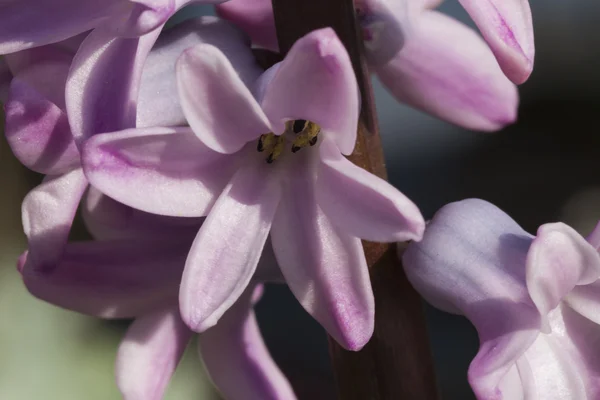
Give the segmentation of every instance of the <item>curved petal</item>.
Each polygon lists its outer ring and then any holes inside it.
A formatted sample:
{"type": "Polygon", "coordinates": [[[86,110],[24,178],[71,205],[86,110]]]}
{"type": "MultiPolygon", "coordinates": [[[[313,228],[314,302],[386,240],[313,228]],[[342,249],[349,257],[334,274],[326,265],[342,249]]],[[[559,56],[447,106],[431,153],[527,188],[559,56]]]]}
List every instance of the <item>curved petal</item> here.
{"type": "Polygon", "coordinates": [[[252,84],[262,71],[258,66],[250,48],[249,42],[244,34],[227,22],[213,17],[207,16],[186,21],[167,31],[159,38],[149,55],[144,67],[138,100],[137,127],[164,126],[173,126],[188,125],[178,99],[175,65],[178,58],[186,49],[201,43],[208,43],[220,49],[226,56],[243,81],[248,85],[252,84]]]}
{"type": "Polygon", "coordinates": [[[288,285],[300,303],[329,333],[342,346],[351,350],[358,350],[366,344],[372,335],[374,327],[374,300],[364,253],[359,239],[351,236],[341,229],[337,228],[322,211],[316,201],[314,172],[307,164],[311,161],[306,159],[310,154],[296,154],[297,163],[290,163],[287,178],[283,183],[282,199],[276,214],[271,233],[271,238],[275,255],[288,285]]]}
{"type": "Polygon", "coordinates": [[[526,274],[527,286],[531,297],[544,319],[551,310],[557,307],[560,301],[571,292],[575,286],[590,284],[596,281],[600,276],[600,256],[595,248],[573,229],[562,223],[543,224],[538,230],[537,236],[532,243],[527,258],[526,274]]]}
{"type": "Polygon", "coordinates": [[[414,28],[403,49],[387,64],[375,69],[381,81],[398,100],[455,124],[471,129],[486,131],[497,130],[515,121],[517,116],[518,94],[516,87],[505,77],[488,47],[476,33],[461,23],[440,13],[425,11],[416,19],[414,28]],[[456,50],[455,43],[461,43],[461,51],[456,50]]]}
{"type": "Polygon", "coordinates": [[[81,147],[83,141],[95,134],[115,131],[135,127],[137,95],[143,67],[147,56],[158,36],[160,28],[139,38],[116,38],[107,30],[95,29],[83,42],[73,61],[66,87],[66,107],[73,135],[78,146],[81,147]]]}
{"type": "Polygon", "coordinates": [[[218,16],[231,22],[237,26],[249,35],[254,45],[277,52],[279,48],[278,45],[273,12],[272,2],[268,0],[231,0],[216,6],[216,12],[218,16]]]}
{"type": "Polygon", "coordinates": [[[240,167],[215,204],[198,234],[191,248],[186,264],[180,290],[180,307],[183,319],[193,331],[200,332],[212,327],[245,290],[258,264],[272,221],[280,196],[280,190],[276,173],[277,169],[257,159],[253,159],[240,167]]]}
{"type": "Polygon", "coordinates": [[[201,44],[185,51],[177,62],[177,79],[181,105],[190,126],[198,137],[210,148],[218,152],[229,154],[239,151],[247,142],[257,139],[260,135],[271,131],[268,120],[261,108],[224,54],[214,46],[206,44],[201,44]]]}
{"type": "Polygon", "coordinates": [[[78,242],[68,244],[56,270],[49,274],[35,271],[26,266],[22,270],[25,285],[34,296],[57,306],[89,315],[107,318],[131,318],[154,310],[165,305],[176,304],[178,289],[185,260],[193,235],[174,237],[171,241],[146,239],[136,240],[78,242]]]}
{"type": "Polygon", "coordinates": [[[5,133],[9,145],[19,161],[32,170],[45,174],[61,174],[80,165],[80,156],[72,137],[66,114],[53,103],[28,84],[17,77],[11,82],[8,100],[5,106],[5,133]]]}
{"type": "Polygon", "coordinates": [[[501,68],[509,79],[517,84],[524,83],[532,72],[535,50],[531,11],[528,0],[459,0],[461,4],[473,19],[495,55],[501,68]]]}
{"type": "Polygon", "coordinates": [[[410,240],[421,240],[425,227],[425,223],[417,206],[399,191],[387,182],[355,165],[341,155],[338,149],[332,141],[325,139],[320,144],[320,162],[316,184],[316,197],[317,203],[322,210],[335,225],[347,234],[368,240],[379,242],[394,242],[410,240]]]}
{"type": "Polygon", "coordinates": [[[268,86],[262,101],[262,106],[273,126],[275,133],[282,133],[286,129],[284,124],[286,120],[302,119],[312,121],[330,134],[343,154],[349,155],[355,147],[359,108],[359,90],[349,57],[343,45],[330,27],[311,32],[297,41],[290,50],[268,86]]]}
{"type": "Polygon", "coordinates": [[[252,296],[263,287],[254,288],[251,285],[223,316],[216,325],[200,335],[198,343],[200,354],[211,378],[226,399],[263,400],[295,400],[296,398],[290,385],[271,357],[261,335],[252,306],[252,296]]]}
{"type": "Polygon", "coordinates": [[[206,148],[188,128],[145,128],[98,135],[87,141],[84,147],[82,159],[85,172],[92,185],[119,202],[146,212],[177,217],[196,217],[205,216],[237,167],[236,157],[227,157],[206,148]]]}
{"type": "Polygon", "coordinates": [[[122,8],[124,4],[124,0],[107,0],[103,1],[89,0],[4,0],[0,6],[0,54],[12,53],[26,49],[60,41],[91,29],[105,21],[111,16],[122,8]]]}
{"type": "Polygon", "coordinates": [[[132,8],[127,18],[123,20],[122,24],[117,24],[115,27],[118,36],[131,37],[137,37],[148,33],[162,26],[176,11],[176,0],[129,0],[132,6],[132,8]]]}
{"type": "Polygon", "coordinates": [[[160,310],[137,318],[130,326],[118,349],[115,369],[117,385],[122,395],[124,400],[161,400],[173,374],[186,348],[192,337],[192,333],[183,322],[180,317],[177,307],[160,310]]]}
{"type": "Polygon", "coordinates": [[[22,205],[22,218],[24,231],[28,239],[28,246],[29,250],[28,263],[34,270],[53,270],[62,255],[79,203],[88,183],[81,169],[76,169],[68,173],[58,176],[47,176],[42,184],[33,189],[25,198],[22,205]]]}
{"type": "Polygon", "coordinates": [[[445,311],[465,315],[475,326],[479,334],[480,348],[469,369],[469,380],[480,398],[494,398],[503,378],[538,336],[541,328],[541,316],[529,296],[525,279],[525,269],[527,253],[533,239],[507,215],[492,204],[475,198],[446,205],[438,211],[427,227],[422,242],[412,242],[404,253],[403,263],[408,279],[422,296],[433,305],[445,311]]]}

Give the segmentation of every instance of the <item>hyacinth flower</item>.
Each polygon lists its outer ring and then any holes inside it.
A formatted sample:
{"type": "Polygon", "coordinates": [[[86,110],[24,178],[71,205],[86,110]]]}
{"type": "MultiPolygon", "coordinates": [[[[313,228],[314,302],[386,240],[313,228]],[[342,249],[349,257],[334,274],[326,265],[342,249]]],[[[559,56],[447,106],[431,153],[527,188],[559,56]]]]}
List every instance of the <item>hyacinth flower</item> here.
{"type": "MultiPolygon", "coordinates": [[[[64,308],[89,315],[104,318],[134,318],[118,349],[116,364],[116,376],[117,384],[125,400],[161,400],[171,378],[194,333],[180,319],[177,301],[179,284],[188,250],[201,221],[193,218],[169,218],[143,213],[120,204],[91,188],[83,208],[87,225],[98,240],[68,244],[56,270],[50,275],[25,266],[26,252],[20,259],[19,266],[25,285],[32,294],[41,299],[64,308]]],[[[256,399],[293,400],[295,396],[288,382],[272,360],[262,338],[252,308],[261,295],[262,287],[258,280],[278,281],[272,254],[267,254],[263,259],[253,282],[215,326],[198,336],[199,353],[213,382],[227,399],[236,400],[256,399]]]]}
{"type": "MultiPolygon", "coordinates": [[[[43,183],[28,194],[23,203],[23,224],[29,243],[29,262],[40,268],[52,269],[60,256],[67,239],[75,213],[88,183],[81,169],[80,154],[73,137],[65,107],[65,85],[76,47],[63,44],[53,44],[5,56],[14,77],[11,83],[6,108],[6,137],[13,152],[24,165],[37,172],[47,175],[43,183]]],[[[138,90],[130,91],[130,87],[135,86],[140,91],[136,109],[137,121],[129,122],[127,118],[119,119],[118,115],[110,116],[111,123],[123,127],[157,125],[178,125],[186,122],[176,99],[175,62],[183,50],[198,43],[212,43],[236,54],[240,48],[247,49],[247,41],[241,32],[227,23],[215,18],[208,17],[189,21],[164,35],[150,54],[145,68],[123,62],[120,67],[139,70],[131,76],[139,75],[139,79],[129,83],[120,91],[112,91],[103,95],[104,100],[126,99],[135,106],[138,90]]],[[[250,61],[242,61],[241,56],[237,59],[245,65],[250,61]]]]}
{"type": "MultiPolygon", "coordinates": [[[[431,9],[436,2],[428,1],[383,1],[369,0],[356,3],[358,20],[362,29],[366,55],[371,72],[375,73],[397,100],[442,119],[469,129],[484,131],[494,131],[514,122],[517,116],[518,96],[516,87],[506,77],[500,68],[494,54],[477,33],[460,22],[431,9]]],[[[218,14],[244,29],[257,44],[273,50],[277,48],[272,7],[269,0],[252,1],[246,0],[233,0],[217,6],[218,14]]]]}
{"type": "Polygon", "coordinates": [[[245,290],[253,275],[269,233],[275,255],[287,283],[305,309],[345,348],[359,349],[369,340],[373,329],[374,307],[368,272],[360,238],[378,241],[419,240],[425,224],[416,206],[388,183],[355,166],[342,155],[351,153],[355,144],[359,105],[358,88],[349,58],[342,44],[330,28],[311,33],[297,41],[284,60],[258,77],[253,95],[220,51],[211,45],[200,45],[186,51],[176,65],[181,103],[191,128],[151,128],[97,135],[86,142],[83,155],[85,173],[96,188],[120,202],[147,212],[175,216],[208,216],[192,245],[183,276],[180,294],[180,304],[183,320],[196,332],[212,327],[245,290]]]}
{"type": "Polygon", "coordinates": [[[482,200],[472,199],[447,205],[439,211],[428,225],[422,242],[410,244],[403,257],[403,262],[408,279],[426,300],[443,311],[463,315],[473,323],[479,334],[481,348],[469,367],[468,378],[478,400],[505,399],[591,400],[600,398],[600,357],[597,350],[600,342],[600,271],[600,225],[586,240],[564,223],[542,224],[535,237],[526,232],[505,213],[493,205],[482,200]]]}

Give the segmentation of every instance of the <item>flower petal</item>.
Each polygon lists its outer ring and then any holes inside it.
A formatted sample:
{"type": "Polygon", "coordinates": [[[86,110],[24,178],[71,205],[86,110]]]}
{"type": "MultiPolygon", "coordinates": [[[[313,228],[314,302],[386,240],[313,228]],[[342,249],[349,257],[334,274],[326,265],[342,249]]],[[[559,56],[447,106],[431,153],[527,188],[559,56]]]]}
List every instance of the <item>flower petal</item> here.
{"type": "Polygon", "coordinates": [[[363,239],[379,242],[394,242],[421,239],[425,228],[425,223],[417,206],[399,191],[387,182],[376,176],[353,164],[340,154],[339,150],[331,140],[325,138],[320,145],[320,162],[316,184],[316,199],[320,208],[337,227],[348,234],[363,239]]]}
{"type": "Polygon", "coordinates": [[[98,135],[87,141],[83,151],[83,164],[86,175],[92,184],[101,191],[120,202],[146,212],[179,217],[198,217],[206,214],[236,169],[236,158],[224,156],[212,151],[202,144],[189,128],[143,128],[98,135]]]}
{"type": "Polygon", "coordinates": [[[278,45],[273,12],[272,2],[268,0],[231,0],[216,6],[216,12],[218,16],[231,22],[237,26],[249,35],[254,45],[274,51],[278,51],[278,45]]]}
{"type": "Polygon", "coordinates": [[[53,103],[27,83],[17,77],[11,82],[8,100],[5,106],[5,132],[8,143],[16,157],[27,167],[37,172],[54,175],[64,173],[79,166],[80,162],[79,153],[72,138],[71,132],[66,114],[53,103]]]}
{"type": "Polygon", "coordinates": [[[177,307],[160,310],[137,318],[130,326],[118,349],[116,363],[116,379],[118,387],[125,400],[161,400],[172,376],[186,348],[192,337],[192,333],[183,322],[180,317],[177,307]]]}
{"type": "Polygon", "coordinates": [[[543,224],[538,230],[537,236],[532,243],[527,258],[527,286],[532,299],[544,319],[550,311],[558,306],[559,302],[572,291],[575,286],[593,283],[600,277],[600,256],[595,248],[591,245],[573,229],[562,223],[543,224]]]}
{"type": "Polygon", "coordinates": [[[130,3],[133,3],[133,7],[130,12],[127,19],[124,20],[122,24],[117,24],[116,27],[119,36],[132,37],[142,36],[162,26],[169,18],[175,14],[176,10],[176,0],[129,0],[130,3]]]}
{"type": "Polygon", "coordinates": [[[420,14],[416,20],[411,34],[404,47],[391,62],[375,69],[381,81],[398,100],[453,123],[471,129],[489,131],[497,130],[515,121],[517,116],[518,96],[516,87],[505,77],[488,47],[475,32],[461,23],[440,13],[425,11],[420,14]],[[455,43],[461,43],[461,51],[456,51],[455,43]]]}
{"type": "Polygon", "coordinates": [[[257,266],[281,195],[276,174],[278,170],[261,160],[254,159],[240,167],[215,204],[194,241],[187,260],[180,291],[180,307],[183,319],[193,331],[200,332],[212,327],[245,290],[257,266]]]}
{"type": "Polygon", "coordinates": [[[225,398],[232,399],[257,400],[292,400],[297,399],[290,385],[271,357],[261,335],[252,306],[252,296],[263,287],[254,288],[250,285],[238,300],[223,316],[215,326],[202,333],[199,338],[199,351],[210,376],[225,398]]]}
{"type": "Polygon", "coordinates": [[[230,154],[239,151],[247,142],[257,139],[260,135],[271,131],[267,118],[247,87],[226,57],[218,48],[207,44],[202,44],[189,49],[183,53],[177,63],[177,77],[179,93],[182,107],[190,126],[198,137],[210,148],[218,152],[230,154]]]}
{"type": "Polygon", "coordinates": [[[24,231],[28,239],[29,254],[28,259],[29,265],[36,270],[53,270],[62,255],[80,200],[88,184],[86,179],[81,169],[76,169],[68,173],[58,176],[47,176],[42,184],[33,189],[25,198],[22,205],[22,217],[24,231]]]}
{"type": "Polygon", "coordinates": [[[417,291],[431,304],[447,312],[465,315],[475,326],[479,334],[480,348],[469,369],[469,380],[478,398],[494,398],[503,378],[538,336],[541,326],[541,316],[530,298],[525,281],[525,263],[532,236],[527,233],[507,215],[492,204],[475,198],[445,205],[428,224],[422,242],[412,242],[405,251],[402,261],[408,278],[417,291]]]}
{"type": "Polygon", "coordinates": [[[66,100],[67,112],[73,135],[79,147],[88,138],[95,134],[115,131],[135,127],[136,117],[136,100],[143,67],[147,56],[158,36],[160,28],[139,38],[115,38],[109,30],[95,29],[84,41],[73,61],[66,87],[66,100]]]}
{"type": "Polygon", "coordinates": [[[350,59],[343,45],[330,27],[311,32],[297,41],[290,50],[268,86],[262,101],[262,105],[273,126],[275,133],[282,133],[285,129],[284,123],[288,120],[301,119],[312,121],[330,134],[344,155],[350,154],[354,149],[358,121],[359,105],[359,91],[350,59]]]}
{"type": "Polygon", "coordinates": [[[358,350],[366,344],[372,335],[374,327],[374,300],[364,253],[359,239],[351,236],[341,229],[335,226],[320,208],[316,201],[314,172],[299,158],[308,157],[308,153],[296,155],[297,163],[290,164],[288,177],[283,183],[282,199],[276,214],[271,233],[271,238],[275,255],[288,285],[300,303],[329,333],[340,345],[351,350],[358,350]]]}
{"type": "Polygon", "coordinates": [[[58,306],[89,315],[107,318],[128,318],[138,316],[168,304],[176,304],[178,289],[185,260],[193,235],[179,235],[169,241],[144,239],[136,240],[77,242],[68,244],[56,270],[49,274],[32,270],[26,265],[22,270],[25,285],[34,296],[58,306]]]}
{"type": "Polygon", "coordinates": [[[526,81],[531,73],[533,66],[535,48],[531,12],[528,0],[459,0],[461,4],[473,19],[498,60],[500,66],[508,78],[516,84],[520,84],[526,81]]]}

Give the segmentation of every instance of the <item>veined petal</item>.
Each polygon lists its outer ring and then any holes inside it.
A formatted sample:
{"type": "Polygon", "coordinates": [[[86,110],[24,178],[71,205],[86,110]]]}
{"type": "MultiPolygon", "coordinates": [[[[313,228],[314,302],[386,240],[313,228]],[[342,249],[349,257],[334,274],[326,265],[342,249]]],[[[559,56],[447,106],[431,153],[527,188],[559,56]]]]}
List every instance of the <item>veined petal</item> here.
{"type": "Polygon", "coordinates": [[[316,184],[316,199],[319,206],[331,221],[342,231],[359,238],[378,242],[394,242],[421,239],[425,228],[425,223],[417,206],[399,191],[387,182],[355,165],[341,155],[338,148],[329,138],[325,138],[320,144],[320,162],[316,184]]]}
{"type": "Polygon", "coordinates": [[[53,270],[64,250],[76,211],[82,196],[88,184],[82,170],[79,168],[60,176],[47,176],[42,184],[33,189],[25,198],[22,205],[22,217],[24,231],[28,239],[28,246],[29,250],[28,263],[34,270],[53,270]]]}
{"type": "Polygon", "coordinates": [[[298,300],[309,313],[344,347],[351,350],[358,350],[366,344],[372,335],[374,327],[374,300],[365,258],[360,240],[334,225],[320,208],[316,200],[314,170],[299,157],[309,158],[310,153],[296,154],[297,164],[291,162],[286,179],[283,182],[282,199],[276,214],[271,233],[271,238],[275,255],[288,285],[298,300]]]}
{"type": "Polygon", "coordinates": [[[571,292],[575,286],[590,284],[596,281],[600,276],[600,256],[595,248],[591,245],[573,229],[562,223],[544,224],[538,229],[537,236],[532,243],[527,258],[527,286],[532,299],[544,319],[552,309],[557,307],[560,301],[571,292]]]}
{"type": "Polygon", "coordinates": [[[353,151],[355,145],[359,108],[359,90],[349,57],[343,45],[330,27],[311,32],[297,41],[292,47],[268,86],[262,100],[262,106],[273,126],[275,133],[282,133],[285,129],[284,123],[288,120],[302,119],[314,122],[330,135],[342,153],[348,155],[353,151]]]}
{"type": "Polygon", "coordinates": [[[151,51],[144,67],[138,102],[137,127],[164,126],[176,126],[187,125],[179,100],[177,89],[175,66],[177,60],[184,50],[201,43],[211,44],[218,48],[225,54],[240,77],[248,86],[255,81],[262,71],[257,64],[250,48],[249,40],[243,33],[227,22],[214,17],[205,16],[186,21],[162,34],[151,51]]]}
{"type": "Polygon", "coordinates": [[[116,381],[124,400],[161,400],[173,374],[192,336],[192,332],[187,327],[180,318],[178,309],[176,307],[163,309],[137,318],[130,326],[118,349],[116,363],[116,381]]]}
{"type": "Polygon", "coordinates": [[[231,0],[216,6],[216,12],[218,16],[231,22],[237,26],[249,35],[254,45],[274,51],[279,50],[277,39],[273,11],[272,2],[268,0],[231,0]]]}
{"type": "Polygon", "coordinates": [[[149,53],[160,32],[159,28],[139,38],[115,38],[109,30],[95,29],[84,41],[73,61],[66,87],[66,100],[67,112],[73,135],[78,146],[81,147],[83,141],[95,134],[116,131],[135,127],[136,117],[136,102],[143,66],[149,53]]]}
{"type": "Polygon", "coordinates": [[[263,400],[295,400],[296,398],[290,384],[274,362],[269,353],[262,338],[252,307],[252,298],[261,287],[249,286],[238,300],[223,316],[215,326],[202,333],[199,338],[199,350],[209,375],[226,399],[263,400]]]}
{"type": "Polygon", "coordinates": [[[403,49],[387,64],[375,69],[382,82],[397,99],[410,105],[453,123],[471,129],[486,131],[497,130],[515,121],[517,116],[518,94],[516,87],[503,74],[489,48],[475,32],[461,23],[438,12],[424,11],[416,18],[412,32],[403,49]],[[455,43],[461,43],[460,51],[456,51],[455,43]]]}
{"type": "Polygon", "coordinates": [[[495,55],[501,68],[509,79],[517,84],[525,82],[531,73],[533,66],[535,47],[531,12],[528,0],[459,0],[461,4],[473,19],[495,55]]]}
{"type": "Polygon", "coordinates": [[[26,265],[22,270],[25,285],[34,296],[55,305],[85,314],[107,318],[129,318],[139,316],[169,304],[176,305],[178,289],[185,260],[193,235],[175,237],[171,240],[128,239],[117,241],[105,241],[77,242],[68,244],[57,268],[50,274],[34,271],[26,265]]]}
{"type": "Polygon", "coordinates": [[[146,212],[177,217],[200,217],[206,214],[234,172],[237,165],[235,156],[225,156],[209,149],[187,128],[143,128],[98,135],[87,141],[84,147],[82,159],[85,172],[92,185],[119,202],[146,212]]]}
{"type": "Polygon", "coordinates": [[[182,107],[190,126],[198,137],[210,148],[218,152],[229,154],[239,151],[247,142],[257,139],[260,135],[271,131],[268,119],[248,88],[223,53],[216,47],[206,44],[200,44],[184,52],[177,63],[177,79],[180,98],[182,107]]]}
{"type": "Polygon", "coordinates": [[[261,160],[252,159],[240,167],[215,204],[194,241],[187,260],[180,291],[180,307],[183,319],[193,331],[201,332],[215,325],[221,317],[245,290],[258,264],[280,197],[280,189],[276,169],[261,160]]]}

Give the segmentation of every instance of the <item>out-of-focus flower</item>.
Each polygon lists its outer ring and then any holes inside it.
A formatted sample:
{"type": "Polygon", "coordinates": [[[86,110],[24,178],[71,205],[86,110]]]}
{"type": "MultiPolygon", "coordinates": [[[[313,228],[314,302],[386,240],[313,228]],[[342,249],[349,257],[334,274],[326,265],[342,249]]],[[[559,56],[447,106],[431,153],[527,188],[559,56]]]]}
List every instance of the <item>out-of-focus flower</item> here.
{"type": "MultiPolygon", "coordinates": [[[[487,34],[488,42],[493,44],[492,49],[472,30],[459,22],[431,9],[438,5],[438,1],[364,0],[356,3],[358,20],[362,28],[367,57],[372,72],[377,74],[386,87],[398,100],[455,124],[471,129],[485,131],[497,130],[513,122],[517,117],[518,95],[516,88],[505,76],[500,67],[509,72],[508,77],[519,84],[529,76],[533,63],[533,40],[529,7],[526,1],[520,1],[513,7],[498,7],[496,18],[482,12],[477,15],[478,21],[488,21],[491,25],[479,24],[487,34]],[[504,37],[508,37],[512,29],[519,32],[530,32],[519,36],[523,41],[520,46],[529,49],[526,57],[520,58],[503,46],[496,31],[491,24],[494,18],[498,21],[502,21],[506,30],[504,37]],[[524,10],[520,14],[515,11],[519,6],[524,10]],[[494,54],[501,62],[499,67],[494,54]],[[507,11],[501,14],[498,10],[507,11]]],[[[244,29],[257,45],[276,50],[277,46],[272,6],[270,1],[233,0],[216,6],[218,14],[244,29]]],[[[520,47],[511,42],[511,48],[520,47]]],[[[472,5],[469,10],[476,10],[472,5]]]]}
{"type": "Polygon", "coordinates": [[[480,340],[480,350],[470,365],[468,375],[470,383],[478,399],[519,399],[536,400],[597,399],[600,395],[600,357],[597,349],[600,342],[600,259],[598,248],[600,244],[600,225],[590,236],[587,241],[571,228],[559,222],[540,226],[535,237],[526,232],[506,214],[491,204],[481,200],[471,199],[447,205],[440,210],[428,225],[422,242],[409,245],[402,258],[408,279],[427,301],[446,312],[464,315],[476,326],[480,340]]]}
{"type": "MultiPolygon", "coordinates": [[[[100,240],[68,244],[56,270],[49,274],[25,266],[26,253],[21,257],[19,265],[25,285],[32,294],[41,299],[67,309],[102,318],[135,318],[119,347],[116,364],[117,384],[125,400],[161,400],[171,377],[194,334],[181,320],[177,304],[179,284],[189,247],[201,221],[189,218],[181,219],[157,216],[134,210],[102,195],[92,188],[88,196],[85,208],[86,221],[100,240]]],[[[199,353],[213,381],[226,398],[232,400],[260,399],[295,400],[294,393],[286,379],[276,366],[265,346],[252,308],[259,298],[263,287],[255,280],[216,325],[198,336],[199,353]]],[[[261,261],[256,280],[278,280],[272,255],[267,254],[261,261]]]]}
{"type": "MultiPolygon", "coordinates": [[[[6,137],[16,157],[28,168],[47,175],[44,182],[28,194],[23,203],[23,219],[24,229],[29,241],[29,262],[40,268],[52,269],[61,254],[82,195],[88,185],[80,166],[80,154],[72,134],[65,108],[65,84],[77,46],[65,42],[23,51],[6,56],[6,61],[14,77],[11,82],[6,107],[6,137]]],[[[246,48],[248,42],[241,33],[226,22],[208,17],[187,22],[179,27],[170,31],[157,43],[146,67],[137,66],[138,71],[128,76],[132,81],[122,81],[124,87],[103,92],[101,99],[109,104],[113,101],[129,103],[128,108],[137,118],[137,125],[177,125],[186,122],[176,97],[175,62],[183,50],[199,43],[209,43],[223,47],[234,53],[240,48],[246,48]],[[139,88],[139,103],[137,108],[136,103],[139,88]]],[[[119,114],[105,115],[111,124],[123,128],[136,126],[136,120],[130,121],[126,118],[119,119],[119,114]]]]}
{"type": "Polygon", "coordinates": [[[331,29],[322,29],[297,41],[283,62],[264,72],[254,88],[256,99],[234,70],[226,57],[213,46],[201,45],[186,51],[178,62],[178,80],[182,106],[191,128],[155,128],[98,135],[89,140],[84,147],[84,169],[92,184],[116,200],[144,211],[173,216],[200,216],[210,212],[192,246],[183,277],[180,300],[183,319],[193,330],[202,331],[213,326],[246,289],[270,232],[274,251],[287,283],[303,306],[345,347],[358,350],[369,340],[373,329],[374,304],[365,258],[359,238],[381,241],[419,240],[425,224],[416,206],[388,183],[355,166],[341,154],[351,154],[356,138],[359,98],[357,85],[347,52],[331,29]]]}

